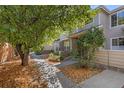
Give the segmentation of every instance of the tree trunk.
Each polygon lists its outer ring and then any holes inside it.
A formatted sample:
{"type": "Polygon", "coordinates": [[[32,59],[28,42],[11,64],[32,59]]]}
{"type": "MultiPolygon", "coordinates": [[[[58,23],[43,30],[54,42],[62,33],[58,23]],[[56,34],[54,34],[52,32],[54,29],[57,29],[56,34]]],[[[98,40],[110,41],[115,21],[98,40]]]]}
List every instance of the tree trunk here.
{"type": "Polygon", "coordinates": [[[29,52],[25,52],[27,53],[24,53],[22,60],[21,58],[22,62],[22,66],[24,66],[28,65],[29,57],[29,52]]]}
{"type": "Polygon", "coordinates": [[[21,44],[17,44],[16,47],[17,50],[20,56],[22,63],[21,65],[24,66],[28,65],[29,57],[29,50],[28,48],[26,52],[23,52],[21,48],[23,46],[21,44]]]}

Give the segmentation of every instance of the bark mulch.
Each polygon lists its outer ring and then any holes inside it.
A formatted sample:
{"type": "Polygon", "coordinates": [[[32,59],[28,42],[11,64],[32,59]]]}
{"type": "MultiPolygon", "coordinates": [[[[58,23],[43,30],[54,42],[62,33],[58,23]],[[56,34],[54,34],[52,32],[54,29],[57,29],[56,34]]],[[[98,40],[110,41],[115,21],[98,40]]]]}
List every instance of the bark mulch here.
{"type": "Polygon", "coordinates": [[[78,84],[83,81],[93,76],[94,75],[95,75],[101,72],[103,70],[96,68],[80,68],[75,64],[67,66],[58,68],[70,79],[77,84],[78,84]]]}
{"type": "Polygon", "coordinates": [[[35,62],[31,61],[30,61],[28,66],[24,66],[26,67],[19,65],[21,64],[20,60],[17,61],[16,59],[16,62],[12,62],[3,64],[0,64],[0,87],[5,88],[37,88],[41,87],[42,88],[46,88],[47,86],[47,85],[46,81],[45,81],[40,78],[42,74],[39,72],[37,66],[35,62]]]}

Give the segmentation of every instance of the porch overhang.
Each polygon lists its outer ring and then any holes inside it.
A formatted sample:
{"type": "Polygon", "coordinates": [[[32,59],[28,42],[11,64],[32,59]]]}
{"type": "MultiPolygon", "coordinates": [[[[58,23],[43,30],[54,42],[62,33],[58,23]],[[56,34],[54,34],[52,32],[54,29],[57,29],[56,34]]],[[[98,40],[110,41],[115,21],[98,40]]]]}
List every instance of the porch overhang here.
{"type": "Polygon", "coordinates": [[[74,33],[70,35],[70,38],[73,38],[78,39],[81,35],[85,33],[84,31],[82,32],[74,33]]]}
{"type": "MultiPolygon", "coordinates": [[[[71,34],[70,37],[70,38],[74,38],[77,39],[88,30],[94,27],[90,27],[90,28],[80,30],[76,32],[71,34]]],[[[98,25],[95,27],[102,28],[102,25],[98,25]]]]}

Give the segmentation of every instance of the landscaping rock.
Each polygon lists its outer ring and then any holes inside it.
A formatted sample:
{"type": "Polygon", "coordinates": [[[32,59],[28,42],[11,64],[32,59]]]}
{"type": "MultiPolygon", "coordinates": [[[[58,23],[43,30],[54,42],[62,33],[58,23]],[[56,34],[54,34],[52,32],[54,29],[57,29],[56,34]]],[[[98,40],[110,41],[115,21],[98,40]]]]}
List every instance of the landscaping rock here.
{"type": "MultiPolygon", "coordinates": [[[[57,70],[56,67],[52,66],[54,65],[50,65],[46,62],[45,61],[45,60],[38,59],[34,59],[34,62],[35,60],[37,64],[39,69],[43,74],[43,78],[47,81],[49,89],[50,88],[61,88],[62,87],[61,83],[60,83],[58,78],[56,74],[57,70]]],[[[35,56],[36,56],[36,55],[35,54],[35,56]]],[[[34,58],[35,58],[35,57],[34,56],[34,58]]]]}

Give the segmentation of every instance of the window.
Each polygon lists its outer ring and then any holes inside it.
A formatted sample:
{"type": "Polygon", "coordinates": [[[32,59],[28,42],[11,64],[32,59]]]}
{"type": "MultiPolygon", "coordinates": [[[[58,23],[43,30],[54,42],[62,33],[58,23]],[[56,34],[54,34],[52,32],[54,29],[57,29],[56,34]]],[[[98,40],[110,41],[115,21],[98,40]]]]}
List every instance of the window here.
{"type": "Polygon", "coordinates": [[[112,39],[112,46],[124,46],[124,38],[115,38],[117,39],[112,39]]]}
{"type": "Polygon", "coordinates": [[[124,38],[119,38],[119,46],[124,46],[124,38]]]}
{"type": "Polygon", "coordinates": [[[111,27],[114,27],[118,25],[123,25],[124,23],[124,11],[120,11],[122,12],[119,12],[115,14],[111,15],[111,27]]]}
{"type": "Polygon", "coordinates": [[[118,14],[118,25],[120,25],[124,24],[124,11],[119,13],[118,14]]]}
{"type": "Polygon", "coordinates": [[[118,46],[118,42],[117,39],[112,39],[112,46],[118,46]]]}
{"type": "Polygon", "coordinates": [[[111,17],[111,27],[117,26],[117,14],[113,14],[111,17]]]}

